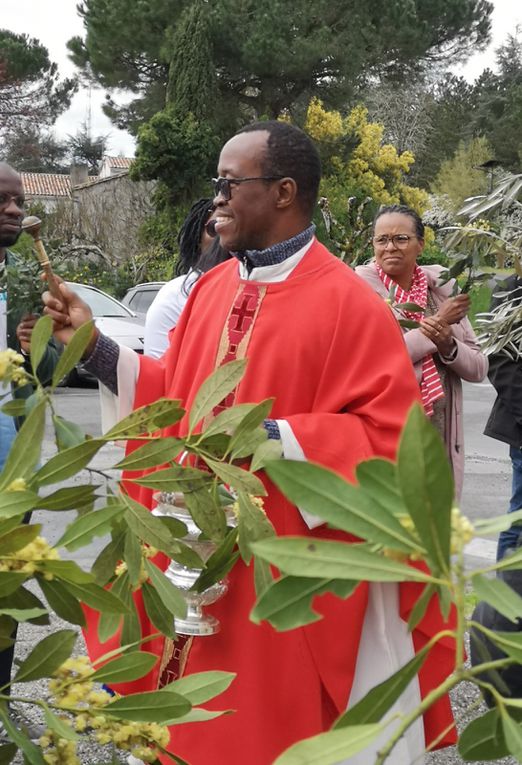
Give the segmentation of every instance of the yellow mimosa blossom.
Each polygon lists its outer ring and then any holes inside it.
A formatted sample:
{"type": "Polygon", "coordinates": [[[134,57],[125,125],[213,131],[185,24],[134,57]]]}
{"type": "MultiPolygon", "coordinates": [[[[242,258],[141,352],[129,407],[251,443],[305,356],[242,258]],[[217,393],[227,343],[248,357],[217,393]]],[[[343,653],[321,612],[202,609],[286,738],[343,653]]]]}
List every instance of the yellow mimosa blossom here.
{"type": "MultiPolygon", "coordinates": [[[[250,503],[260,509],[265,516],[266,512],[264,508],[264,502],[262,498],[248,493],[248,496],[250,503]]],[[[232,504],[231,503],[230,508],[236,517],[239,517],[240,509],[239,503],[237,500],[232,504]]]]}
{"type": "Polygon", "coordinates": [[[330,168],[339,178],[340,184],[353,189],[381,204],[405,203],[412,207],[420,214],[428,207],[428,194],[422,190],[405,184],[405,177],[409,173],[414,162],[414,155],[409,151],[399,152],[396,147],[389,143],[383,143],[384,125],[369,121],[367,107],[358,104],[344,119],[340,112],[326,110],[320,99],[315,97],[309,102],[304,129],[318,144],[331,148],[339,144],[339,152],[334,149],[334,154],[343,154],[343,144],[356,142],[348,159],[338,156],[329,157],[330,168]]]}
{"type": "MultiPolygon", "coordinates": [[[[115,699],[106,692],[98,689],[90,678],[95,670],[86,655],[67,659],[55,672],[49,683],[49,689],[51,694],[50,703],[67,714],[61,719],[79,733],[90,733],[101,745],[112,744],[132,754],[145,762],[153,762],[159,755],[158,747],[165,748],[169,741],[170,735],[167,727],[154,723],[143,723],[113,719],[103,711],[115,699]]],[[[75,765],[80,762],[77,758],[76,743],[60,738],[54,730],[47,730],[39,742],[44,752],[44,761],[50,765],[75,765]]]]}
{"type": "Polygon", "coordinates": [[[455,554],[461,551],[465,546],[475,536],[475,531],[473,526],[467,517],[463,515],[458,507],[453,507],[451,513],[451,553],[455,554]]]}
{"type": "MultiPolygon", "coordinates": [[[[467,517],[463,515],[458,507],[453,507],[451,511],[451,527],[450,550],[451,554],[453,555],[461,551],[474,537],[475,531],[473,526],[467,517]]],[[[388,548],[382,548],[383,554],[387,557],[395,560],[404,561],[408,559],[412,561],[420,560],[423,556],[419,553],[413,553],[408,556],[401,552],[388,548]]],[[[413,520],[409,515],[400,515],[398,519],[403,528],[415,539],[420,542],[413,520]]]]}
{"type": "Polygon", "coordinates": [[[343,132],[343,120],[339,112],[325,110],[322,103],[317,97],[311,99],[308,109],[305,125],[305,130],[316,142],[330,142],[339,138],[343,132]]]}
{"type": "Polygon", "coordinates": [[[11,382],[17,385],[22,385],[28,382],[28,377],[26,372],[23,368],[24,362],[24,356],[11,349],[0,351],[0,380],[7,382],[11,382]]]}
{"type": "Polygon", "coordinates": [[[24,547],[12,553],[8,553],[0,556],[0,572],[15,571],[25,573],[32,575],[39,571],[43,571],[45,579],[52,579],[53,575],[43,570],[43,567],[39,563],[48,560],[60,560],[60,556],[57,550],[49,545],[49,543],[43,537],[37,536],[34,540],[24,547]]]}
{"type": "Polygon", "coordinates": [[[7,487],[5,491],[23,491],[28,487],[26,482],[23,478],[14,479],[7,487]]]}
{"type": "MultiPolygon", "coordinates": [[[[158,554],[157,548],[146,544],[141,544],[141,553],[142,557],[141,564],[140,573],[137,584],[134,589],[138,589],[143,583],[147,581],[149,577],[144,565],[144,560],[154,557],[158,554]]],[[[118,578],[129,570],[125,561],[121,561],[116,565],[115,574],[118,578]]]]}

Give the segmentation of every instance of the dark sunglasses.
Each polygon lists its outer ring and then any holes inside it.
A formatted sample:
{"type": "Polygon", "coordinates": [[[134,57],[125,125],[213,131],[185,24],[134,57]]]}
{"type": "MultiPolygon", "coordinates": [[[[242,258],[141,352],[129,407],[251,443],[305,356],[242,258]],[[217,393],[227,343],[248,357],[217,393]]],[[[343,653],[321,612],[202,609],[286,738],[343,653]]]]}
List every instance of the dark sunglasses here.
{"type": "Polygon", "coordinates": [[[246,182],[257,181],[272,181],[281,179],[285,176],[276,175],[278,176],[264,176],[254,177],[232,178],[227,178],[223,177],[213,178],[212,181],[215,196],[221,195],[225,201],[230,201],[232,194],[232,185],[239,185],[246,182]]]}

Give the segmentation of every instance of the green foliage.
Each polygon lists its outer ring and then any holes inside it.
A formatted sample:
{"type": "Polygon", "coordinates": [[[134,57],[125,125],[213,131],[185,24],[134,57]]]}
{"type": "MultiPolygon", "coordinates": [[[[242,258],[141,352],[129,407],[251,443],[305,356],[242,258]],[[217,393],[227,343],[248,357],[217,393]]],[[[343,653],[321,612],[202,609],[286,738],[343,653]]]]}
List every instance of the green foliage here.
{"type": "Polygon", "coordinates": [[[0,37],[0,135],[8,131],[30,128],[33,124],[48,125],[53,123],[56,117],[68,107],[76,86],[75,80],[70,79],[59,82],[57,65],[50,62],[47,49],[37,41],[24,34],[16,34],[8,30],[1,29],[0,37]]]}
{"type": "Polygon", "coordinates": [[[352,757],[366,748],[383,730],[383,724],[369,724],[351,727],[349,736],[343,731],[334,730],[327,733],[323,733],[294,745],[276,759],[273,765],[331,765],[335,765],[340,762],[339,758],[346,759],[352,757]]]}
{"type": "Polygon", "coordinates": [[[97,175],[100,167],[102,158],[107,149],[109,135],[92,136],[90,129],[86,123],[83,123],[76,133],[68,136],[67,146],[68,152],[72,163],[86,164],[91,174],[97,175]]]}
{"type": "Polygon", "coordinates": [[[465,200],[471,197],[483,194],[487,191],[488,181],[486,173],[477,167],[493,158],[493,152],[486,138],[475,138],[467,143],[461,142],[453,158],[443,162],[435,180],[432,185],[432,190],[437,194],[445,194],[449,199],[454,213],[462,206],[465,200]]]}
{"type": "Polygon", "coordinates": [[[415,150],[415,164],[411,170],[412,182],[424,188],[429,188],[440,170],[442,163],[454,155],[461,141],[468,142],[475,134],[472,121],[477,95],[475,86],[467,82],[464,78],[445,71],[430,85],[430,78],[421,89],[426,98],[426,112],[423,122],[425,137],[424,143],[415,150]]]}
{"type": "Polygon", "coordinates": [[[142,123],[165,106],[165,90],[168,74],[169,58],[164,50],[166,37],[174,20],[178,17],[185,4],[182,0],[157,0],[130,4],[125,0],[119,0],[109,3],[99,0],[89,1],[79,5],[79,11],[84,20],[86,34],[85,39],[78,37],[70,39],[68,46],[73,62],[96,80],[105,90],[126,89],[138,96],[123,108],[109,101],[104,108],[118,127],[125,127],[135,134],[142,123]]]}
{"type": "MultiPolygon", "coordinates": [[[[195,118],[193,111],[185,111],[183,107],[184,100],[190,96],[179,83],[179,90],[171,95],[181,101],[171,103],[140,128],[135,160],[130,173],[134,180],[159,180],[154,196],[157,211],[142,227],[140,235],[146,249],[144,253],[155,253],[148,262],[142,278],[165,280],[171,278],[175,263],[174,253],[178,253],[177,233],[184,219],[184,214],[195,199],[208,193],[210,178],[214,175],[221,141],[212,124],[205,117],[195,118]]],[[[203,106],[198,111],[203,114],[203,106]]]]}
{"type": "Polygon", "coordinates": [[[520,122],[522,118],[522,37],[519,30],[508,35],[506,41],[496,50],[497,66],[497,73],[486,70],[476,84],[476,104],[473,120],[475,132],[486,137],[491,147],[494,158],[506,169],[516,173],[520,170],[522,155],[522,140],[520,134],[520,122]]]}
{"type": "Polygon", "coordinates": [[[397,464],[375,458],[357,466],[356,485],[349,484],[334,473],[310,463],[281,461],[267,466],[268,475],[290,500],[329,523],[362,539],[359,543],[284,537],[255,542],[253,553],[278,568],[283,575],[263,589],[251,617],[256,621],[266,619],[277,629],[292,629],[320,618],[313,610],[313,598],[326,590],[345,598],[360,581],[424,581],[429,584],[418,598],[409,620],[410,629],[420,621],[432,597],[438,598],[441,611],[447,615],[451,603],[457,618],[447,630],[431,636],[428,644],[399,670],[371,691],[338,719],[332,730],[293,745],[276,760],[277,765],[306,765],[334,763],[365,748],[395,720],[395,727],[380,748],[371,765],[383,765],[401,737],[426,708],[462,682],[471,682],[490,693],[496,708],[472,722],[460,737],[459,750],[465,761],[481,761],[510,754],[520,761],[520,703],[483,680],[485,668],[500,668],[519,663],[522,656],[521,634],[493,632],[475,623],[474,627],[506,654],[504,658],[470,668],[466,665],[463,647],[464,632],[469,628],[469,598],[480,597],[513,620],[520,614],[520,597],[501,581],[483,575],[501,568],[522,569],[522,553],[482,571],[467,571],[464,567],[464,547],[473,535],[495,534],[520,519],[507,516],[479,523],[475,530],[453,505],[453,482],[442,441],[417,405],[411,411],[400,441],[397,464]],[[449,637],[455,638],[457,648],[453,672],[429,693],[429,701],[397,719],[390,709],[421,667],[433,645],[449,637]],[[426,574],[410,563],[420,560],[429,561],[431,570],[426,574]]]}
{"type": "Polygon", "coordinates": [[[26,234],[22,236],[16,246],[12,248],[21,255],[15,266],[7,265],[0,281],[4,282],[9,278],[13,287],[8,294],[11,306],[10,310],[17,310],[20,305],[24,306],[28,313],[40,314],[42,307],[41,295],[44,289],[44,283],[40,280],[41,267],[32,250],[30,237],[26,234]]]}
{"type": "Polygon", "coordinates": [[[441,233],[445,234],[445,247],[450,255],[452,263],[448,273],[458,277],[462,289],[474,291],[472,302],[474,324],[481,332],[479,339],[485,352],[490,353],[502,350],[515,357],[520,353],[519,304],[517,300],[512,301],[509,297],[490,312],[488,298],[494,290],[493,286],[507,277],[506,266],[511,266],[517,274],[522,274],[520,251],[522,243],[522,225],[519,212],[520,198],[522,191],[522,175],[504,173],[491,191],[467,201],[459,213],[460,219],[466,222],[443,228],[441,233]],[[490,267],[493,260],[496,264],[494,268],[490,267]],[[466,271],[466,277],[461,276],[466,271]]]}
{"type": "Polygon", "coordinates": [[[447,254],[435,243],[427,243],[417,260],[418,265],[435,265],[448,266],[450,262],[447,254]]]}
{"type": "Polygon", "coordinates": [[[353,267],[364,262],[372,257],[371,238],[371,229],[373,218],[378,208],[378,204],[368,197],[364,197],[354,183],[350,189],[348,183],[345,187],[338,179],[325,177],[321,182],[321,191],[326,195],[319,198],[320,221],[316,213],[317,236],[320,241],[345,262],[353,267]]]}
{"type": "Polygon", "coordinates": [[[513,172],[518,172],[520,168],[522,146],[519,129],[522,112],[522,40],[519,31],[507,35],[504,43],[496,50],[496,68],[484,70],[474,83],[469,83],[462,77],[447,71],[427,72],[405,88],[387,80],[375,90],[372,83],[368,90],[367,99],[378,119],[384,123],[393,144],[414,151],[416,162],[412,170],[412,181],[426,189],[434,183],[443,163],[454,157],[461,143],[468,144],[472,139],[481,138],[487,141],[493,158],[500,166],[513,172]]]}
{"type": "MultiPolygon", "coordinates": [[[[232,463],[239,453],[247,460],[254,455],[258,468],[265,464],[257,446],[267,438],[259,423],[268,413],[271,402],[227,409],[228,418],[215,419],[210,436],[196,427],[238,384],[246,362],[222,366],[203,385],[190,413],[191,431],[185,438],[159,439],[152,434],[179,421],[185,414],[178,401],[162,399],[133,412],[102,437],[92,438],[54,412],[52,393],[60,378],[77,362],[91,336],[93,327],[89,322],[77,331],[61,356],[49,391],[36,380],[32,403],[21,402],[26,417],[0,475],[0,647],[10,645],[14,623],[48,624],[50,611],[74,625],[86,624],[80,602],[100,611],[99,638],[103,643],[121,626],[122,651],[102,657],[94,668],[85,658],[72,659],[77,630],[52,631],[36,644],[17,670],[16,681],[22,684],[54,677],[49,697],[33,698],[20,690],[18,701],[40,707],[48,727],[48,755],[57,741],[72,753],[81,736],[89,735],[91,715],[99,720],[109,742],[123,725],[128,737],[118,737],[118,746],[130,751],[144,741],[164,755],[168,737],[160,725],[211,719],[224,713],[194,707],[226,689],[234,677],[230,673],[212,672],[189,676],[158,691],[130,695],[114,700],[103,694],[90,694],[96,683],[128,682],[146,675],[156,664],[159,656],[141,650],[141,631],[132,592],[142,588],[146,612],[160,634],[175,640],[176,621],[187,612],[187,593],[177,588],[153,558],[158,550],[200,574],[196,588],[203,591],[220,580],[237,561],[236,530],[228,527],[224,507],[234,500],[222,487],[222,479],[238,489],[265,490],[253,472],[232,463]],[[143,446],[119,464],[132,470],[164,467],[150,474],[159,489],[187,491],[187,507],[203,531],[205,544],[216,538],[216,550],[206,563],[185,539],[188,528],[175,519],[158,517],[125,493],[115,494],[98,478],[63,488],[59,484],[86,468],[105,443],[128,438],[143,440],[143,446]],[[53,547],[40,537],[41,525],[22,522],[23,513],[38,508],[47,512],[76,511],[77,515],[53,547]],[[107,540],[90,573],[71,560],[61,560],[60,549],[75,552],[101,536],[107,540]],[[56,452],[37,469],[48,407],[56,430],[56,452]],[[181,450],[208,464],[210,471],[175,462],[181,450]],[[30,579],[35,585],[36,595],[24,588],[30,579]]],[[[241,548],[246,560],[251,560],[251,543],[274,532],[264,514],[251,496],[239,496],[247,517],[243,523],[241,548]]],[[[0,718],[13,744],[12,753],[22,749],[27,761],[43,763],[43,751],[17,729],[0,703],[0,718]]],[[[52,328],[48,316],[38,322],[32,334],[31,358],[34,365],[40,360],[52,328]]],[[[9,383],[21,371],[6,351],[1,365],[3,378],[9,383]]],[[[140,484],[148,483],[133,472],[127,480],[140,484]]],[[[6,701],[5,689],[0,689],[0,702],[6,701]]]]}
{"type": "MultiPolygon", "coordinates": [[[[284,0],[266,0],[261,4],[252,0],[220,0],[205,5],[212,56],[218,73],[218,110],[229,117],[229,125],[262,116],[277,117],[284,108],[298,113],[313,95],[326,99],[329,104],[342,104],[353,91],[354,84],[378,74],[388,73],[400,80],[422,61],[439,59],[455,60],[485,43],[489,32],[491,5],[480,0],[448,0],[425,4],[399,0],[391,4],[383,2],[363,5],[353,0],[338,7],[325,0],[311,4],[305,0],[294,2],[291,15],[284,0]]],[[[129,89],[138,96],[128,107],[120,107],[112,102],[107,110],[115,122],[136,132],[139,122],[147,119],[164,106],[172,51],[173,32],[188,22],[182,11],[195,5],[187,0],[116,0],[110,4],[103,0],[84,0],[80,7],[86,30],[85,42],[75,37],[69,44],[75,63],[93,75],[104,89],[129,89]]]]}
{"type": "Polygon", "coordinates": [[[491,287],[487,284],[477,284],[472,287],[469,292],[471,301],[471,305],[468,317],[473,326],[478,330],[476,321],[477,319],[477,315],[488,311],[490,306],[492,291],[491,287]]]}
{"type": "Polygon", "coordinates": [[[166,185],[160,182],[154,192],[155,213],[146,220],[141,227],[139,237],[145,252],[151,252],[152,256],[146,267],[147,280],[167,280],[173,277],[179,246],[177,240],[177,236],[190,207],[190,203],[175,205],[171,205],[169,201],[169,191],[166,185]]]}
{"type": "Polygon", "coordinates": [[[193,199],[215,170],[220,143],[211,126],[205,122],[197,120],[190,112],[181,116],[174,107],[170,106],[157,114],[139,130],[136,157],[131,169],[131,177],[136,180],[160,180],[168,191],[168,204],[176,204],[193,199]]]}
{"type": "Polygon", "coordinates": [[[384,710],[389,709],[390,704],[395,703],[411,681],[419,671],[427,657],[428,649],[424,646],[403,668],[399,675],[393,675],[386,681],[373,688],[363,699],[348,710],[337,721],[334,727],[338,729],[351,725],[358,725],[378,722],[381,718],[384,710]]]}
{"type": "Polygon", "coordinates": [[[52,133],[44,130],[38,122],[26,126],[22,132],[17,126],[3,137],[2,158],[19,172],[63,173],[69,169],[65,159],[67,150],[65,142],[56,139],[52,133]]]}
{"type": "Polygon", "coordinates": [[[210,40],[209,17],[207,5],[203,0],[197,0],[185,8],[178,20],[171,42],[172,57],[170,61],[166,100],[167,104],[175,108],[179,116],[190,112],[196,120],[215,122],[218,113],[217,104],[218,83],[215,67],[212,60],[212,49],[210,40]]]}

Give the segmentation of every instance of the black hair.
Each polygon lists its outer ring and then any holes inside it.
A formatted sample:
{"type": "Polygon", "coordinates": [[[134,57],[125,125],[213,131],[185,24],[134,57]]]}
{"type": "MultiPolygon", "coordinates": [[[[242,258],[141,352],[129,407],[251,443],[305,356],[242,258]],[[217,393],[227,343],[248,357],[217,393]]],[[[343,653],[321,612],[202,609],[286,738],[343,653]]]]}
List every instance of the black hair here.
{"type": "Polygon", "coordinates": [[[312,217],[317,200],[321,175],[321,164],[318,152],[313,142],[302,130],[286,122],[273,120],[257,122],[248,125],[241,129],[238,134],[257,131],[265,131],[269,133],[266,156],[263,161],[262,174],[269,176],[291,177],[296,183],[297,187],[297,200],[302,210],[307,216],[312,217]]]}
{"type": "Polygon", "coordinates": [[[205,225],[208,220],[213,207],[213,199],[209,198],[202,198],[193,204],[182,225],[178,234],[177,240],[179,245],[179,257],[175,269],[175,274],[179,276],[187,273],[194,268],[201,254],[201,240],[205,225]]]}
{"type": "Polygon", "coordinates": [[[194,268],[201,274],[205,273],[215,266],[227,260],[232,256],[221,246],[219,237],[215,237],[207,248],[202,251],[198,260],[194,268]]]}
{"type": "Polygon", "coordinates": [[[377,220],[383,215],[396,213],[405,215],[411,218],[414,223],[416,236],[420,239],[424,239],[425,227],[421,218],[415,210],[406,205],[394,204],[390,205],[381,206],[374,218],[372,226],[372,231],[374,231],[377,220]]]}
{"type": "Polygon", "coordinates": [[[183,294],[188,295],[192,287],[201,276],[215,266],[231,258],[231,254],[220,245],[219,237],[215,237],[206,249],[202,251],[197,261],[193,266],[192,270],[197,273],[197,279],[187,282],[188,274],[182,285],[182,290],[183,294]]]}
{"type": "MultiPolygon", "coordinates": [[[[176,276],[180,276],[193,270],[198,272],[198,277],[220,263],[230,258],[230,254],[220,246],[219,237],[216,236],[205,250],[201,251],[201,241],[205,226],[213,209],[213,199],[203,198],[193,204],[179,232],[177,240],[180,247],[180,254],[175,269],[176,276]]],[[[185,279],[181,289],[186,296],[191,289],[185,279]]],[[[191,286],[196,282],[190,281],[191,286]]]]}

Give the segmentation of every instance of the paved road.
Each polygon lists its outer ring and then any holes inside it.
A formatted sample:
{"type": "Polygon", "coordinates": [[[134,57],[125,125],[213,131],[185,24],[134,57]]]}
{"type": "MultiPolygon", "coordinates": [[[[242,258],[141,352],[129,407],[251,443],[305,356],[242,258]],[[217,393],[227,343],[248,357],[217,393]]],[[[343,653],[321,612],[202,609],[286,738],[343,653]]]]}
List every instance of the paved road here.
{"type": "MultiPolygon", "coordinates": [[[[464,391],[465,446],[466,450],[465,477],[461,506],[465,514],[472,520],[483,519],[502,514],[507,511],[511,490],[511,466],[508,454],[508,445],[483,435],[483,430],[495,398],[494,390],[488,382],[479,384],[465,384],[464,391]]],[[[471,564],[473,554],[490,559],[495,557],[496,543],[490,540],[474,540],[468,549],[471,564]]]]}
{"type": "Polygon", "coordinates": [[[462,501],[463,510],[473,519],[488,517],[493,512],[504,511],[508,502],[510,493],[511,470],[508,454],[508,445],[483,435],[483,430],[495,397],[494,390],[488,382],[479,384],[465,384],[464,393],[464,407],[466,458],[465,480],[462,501]]]}
{"type": "MultiPolygon", "coordinates": [[[[59,388],[56,394],[54,403],[57,414],[79,425],[87,435],[96,436],[101,434],[99,397],[97,388],[59,388]]],[[[33,514],[33,522],[43,523],[43,535],[52,543],[59,539],[66,527],[76,516],[76,512],[54,512],[40,511],[33,514]]],[[[123,455],[122,448],[111,445],[103,447],[91,463],[92,467],[98,470],[105,470],[115,464],[123,455]]],[[[92,544],[74,552],[69,556],[75,559],[79,565],[86,569],[90,568],[98,553],[108,541],[97,539],[92,544]]],[[[48,420],[42,454],[43,462],[56,452],[52,427],[48,420]]],[[[83,471],[65,484],[74,485],[91,481],[97,484],[105,481],[97,475],[83,471]]],[[[61,548],[60,553],[62,557],[68,557],[67,552],[61,548]]],[[[49,490],[55,490],[58,486],[52,486],[49,490]]]]}

